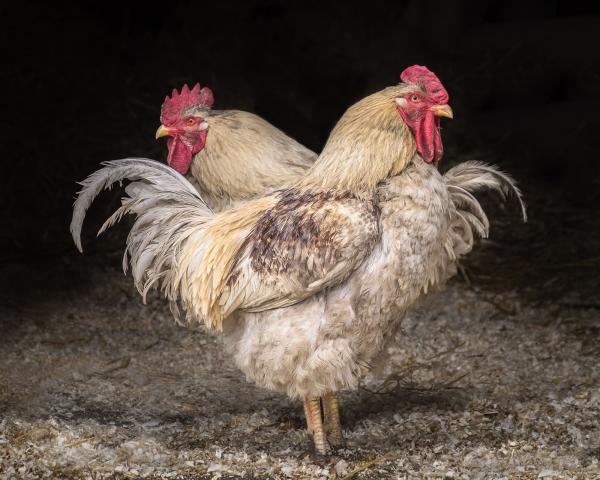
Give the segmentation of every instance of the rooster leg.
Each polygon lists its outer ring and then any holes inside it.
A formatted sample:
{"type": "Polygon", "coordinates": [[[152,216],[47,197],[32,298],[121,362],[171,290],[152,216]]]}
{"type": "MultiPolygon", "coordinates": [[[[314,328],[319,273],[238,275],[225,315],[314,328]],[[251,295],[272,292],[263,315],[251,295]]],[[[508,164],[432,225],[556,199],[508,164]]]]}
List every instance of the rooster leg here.
{"type": "Polygon", "coordinates": [[[312,435],[313,433],[313,426],[311,417],[310,412],[309,403],[308,399],[306,400],[305,400],[303,404],[304,406],[304,412],[307,424],[307,429],[308,433],[312,435]]]}
{"type": "Polygon", "coordinates": [[[331,445],[335,447],[343,446],[344,442],[340,419],[339,407],[339,403],[337,398],[337,394],[332,392],[325,395],[322,399],[324,415],[324,422],[328,440],[331,445]]]}
{"type": "Polygon", "coordinates": [[[306,414],[309,431],[312,431],[315,448],[317,453],[323,455],[327,454],[329,451],[329,445],[325,434],[321,412],[320,397],[307,397],[304,402],[304,406],[306,414]]]}

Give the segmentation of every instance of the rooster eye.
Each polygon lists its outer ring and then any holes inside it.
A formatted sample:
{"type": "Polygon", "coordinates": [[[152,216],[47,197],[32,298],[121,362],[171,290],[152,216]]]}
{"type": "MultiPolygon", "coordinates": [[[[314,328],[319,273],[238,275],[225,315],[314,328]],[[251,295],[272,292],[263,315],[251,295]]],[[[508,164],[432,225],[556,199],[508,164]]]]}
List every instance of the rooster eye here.
{"type": "Polygon", "coordinates": [[[187,119],[186,123],[189,125],[193,125],[195,123],[195,119],[192,117],[191,117],[187,119]]]}
{"type": "Polygon", "coordinates": [[[416,95],[412,95],[411,97],[411,101],[414,102],[418,102],[420,100],[418,96],[416,95]]]}

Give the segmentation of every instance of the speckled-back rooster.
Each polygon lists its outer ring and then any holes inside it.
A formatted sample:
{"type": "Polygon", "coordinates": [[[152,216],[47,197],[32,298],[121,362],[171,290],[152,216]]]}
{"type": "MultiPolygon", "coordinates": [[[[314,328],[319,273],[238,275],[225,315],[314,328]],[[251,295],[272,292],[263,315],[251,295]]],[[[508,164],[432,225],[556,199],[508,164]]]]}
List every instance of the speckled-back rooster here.
{"type": "Polygon", "coordinates": [[[319,454],[342,442],[337,391],[355,388],[398,328],[405,313],[430,287],[445,280],[458,257],[471,250],[474,234],[487,235],[488,220],[472,192],[484,187],[521,195],[510,178],[495,169],[471,161],[454,168],[443,178],[434,164],[443,156],[439,124],[440,116],[452,116],[446,91],[436,76],[424,67],[412,66],[403,72],[400,83],[369,96],[349,108],[335,126],[319,158],[303,177],[291,186],[214,215],[191,184],[173,169],[147,159],[127,159],[110,162],[86,179],[75,205],[71,231],[79,249],[81,225],[87,208],[102,189],[124,179],[132,180],[122,206],[101,228],[107,228],[127,212],[138,216],[128,237],[125,265],[129,259],[136,287],[144,297],[151,287],[159,287],[177,312],[183,308],[188,319],[203,322],[208,328],[222,332],[224,343],[245,375],[262,387],[286,392],[292,398],[303,399],[307,421],[319,454]]]}

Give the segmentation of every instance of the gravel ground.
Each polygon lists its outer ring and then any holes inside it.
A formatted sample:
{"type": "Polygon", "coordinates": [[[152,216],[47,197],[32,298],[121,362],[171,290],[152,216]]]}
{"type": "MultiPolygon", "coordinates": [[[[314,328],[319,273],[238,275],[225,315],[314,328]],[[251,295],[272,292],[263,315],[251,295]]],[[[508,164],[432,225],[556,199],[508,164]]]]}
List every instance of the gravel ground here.
{"type": "MultiPolygon", "coordinates": [[[[143,306],[130,282],[110,266],[81,271],[79,285],[62,288],[56,273],[46,272],[46,281],[55,283],[55,293],[2,304],[0,348],[3,367],[0,372],[0,478],[345,478],[437,478],[492,479],[499,478],[600,479],[600,368],[598,364],[600,321],[597,310],[532,302],[511,291],[476,290],[458,278],[405,321],[403,331],[382,366],[359,391],[342,394],[342,418],[348,446],[328,459],[318,458],[311,452],[311,441],[305,432],[301,406],[279,394],[249,385],[222,350],[219,339],[195,327],[175,325],[165,304],[157,297],[143,306]]],[[[106,264],[119,265],[112,257],[106,264]]]]}

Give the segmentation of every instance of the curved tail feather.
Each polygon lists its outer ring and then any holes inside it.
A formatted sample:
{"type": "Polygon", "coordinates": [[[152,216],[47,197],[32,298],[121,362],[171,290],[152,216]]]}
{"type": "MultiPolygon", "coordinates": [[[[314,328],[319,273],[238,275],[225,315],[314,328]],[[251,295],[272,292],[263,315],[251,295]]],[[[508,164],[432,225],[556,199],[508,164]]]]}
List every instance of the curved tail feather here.
{"type": "Polygon", "coordinates": [[[455,213],[451,230],[451,237],[450,242],[452,246],[453,257],[459,257],[471,251],[473,247],[474,239],[476,235],[481,238],[487,238],[489,234],[489,222],[488,218],[474,194],[484,189],[488,189],[499,193],[505,199],[511,196],[517,199],[521,210],[523,221],[527,221],[526,207],[521,192],[513,178],[496,167],[477,161],[467,161],[456,166],[447,171],[443,177],[447,185],[451,200],[455,208],[455,213]]]}
{"type": "Polygon", "coordinates": [[[82,252],[81,237],[81,229],[88,208],[99,193],[117,183],[121,184],[125,180],[134,181],[126,187],[127,197],[122,198],[122,205],[103,225],[98,234],[120,220],[125,214],[134,213],[137,218],[128,236],[123,262],[125,272],[130,262],[136,288],[145,297],[150,288],[158,283],[166,296],[172,303],[178,300],[178,284],[175,265],[182,245],[190,236],[203,231],[207,222],[213,217],[213,213],[192,185],[181,175],[171,168],[158,162],[142,158],[128,158],[103,163],[103,168],[93,173],[81,183],[82,187],[75,202],[70,229],[75,245],[82,252]]]}

